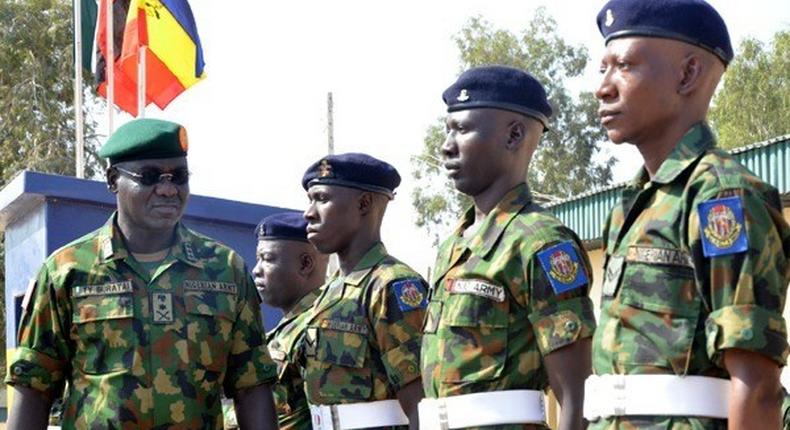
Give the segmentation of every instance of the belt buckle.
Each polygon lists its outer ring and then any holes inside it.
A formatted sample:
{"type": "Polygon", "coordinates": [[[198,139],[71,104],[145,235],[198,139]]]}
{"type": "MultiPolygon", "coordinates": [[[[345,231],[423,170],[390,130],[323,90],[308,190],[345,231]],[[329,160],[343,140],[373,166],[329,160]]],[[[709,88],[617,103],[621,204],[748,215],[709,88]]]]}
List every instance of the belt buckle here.
{"type": "Polygon", "coordinates": [[[446,402],[444,398],[438,398],[436,402],[437,404],[437,409],[439,422],[439,426],[440,430],[450,430],[448,419],[447,406],[446,402]]]}
{"type": "Polygon", "coordinates": [[[622,374],[611,375],[612,380],[611,383],[613,393],[612,404],[613,412],[615,416],[621,416],[626,415],[626,403],[627,399],[626,390],[626,375],[622,374]]]}
{"type": "Polygon", "coordinates": [[[340,430],[339,421],[337,417],[337,409],[335,405],[328,406],[322,405],[308,405],[311,413],[312,430],[340,430]],[[328,418],[327,416],[326,411],[330,412],[328,418]]]}

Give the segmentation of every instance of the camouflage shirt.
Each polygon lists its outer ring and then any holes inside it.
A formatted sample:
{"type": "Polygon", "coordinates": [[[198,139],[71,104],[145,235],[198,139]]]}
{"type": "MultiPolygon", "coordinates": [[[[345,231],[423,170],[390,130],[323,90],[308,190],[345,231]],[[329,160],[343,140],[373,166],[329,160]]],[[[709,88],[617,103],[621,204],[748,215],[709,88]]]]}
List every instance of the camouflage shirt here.
{"type": "Polygon", "coordinates": [[[304,391],[304,382],[299,364],[294,361],[294,350],[305,330],[305,320],[309,315],[309,310],[320,294],[320,290],[316,289],[309,293],[299,301],[291,311],[285,314],[275,329],[268,334],[268,346],[270,354],[277,365],[278,381],[273,387],[273,392],[280,430],[311,430],[311,417],[304,391]]]}
{"type": "MultiPolygon", "coordinates": [[[[591,337],[595,327],[592,303],[588,296],[590,265],[579,238],[534,202],[525,183],[510,191],[487,216],[473,237],[464,240],[463,232],[474,222],[474,208],[469,209],[456,230],[440,247],[424,329],[422,352],[423,385],[426,397],[434,398],[489,391],[520,389],[543,390],[549,383],[543,363],[544,356],[584,338],[591,337]]],[[[523,428],[516,425],[496,428],[523,428]]]]}
{"type": "MultiPolygon", "coordinates": [[[[634,181],[624,189],[621,202],[613,208],[603,234],[606,256],[601,315],[593,346],[593,365],[595,374],[659,374],[700,375],[728,378],[721,353],[731,347],[760,353],[783,366],[788,353],[785,324],[782,314],[789,277],[790,229],[782,216],[780,197],[777,190],[757,178],[725,152],[715,148],[715,138],[706,124],[698,124],[684,136],[651,180],[643,168],[634,181]]],[[[590,428],[726,428],[726,420],[675,417],[622,418],[598,419],[590,428]]]]}
{"type": "Polygon", "coordinates": [[[222,429],[221,391],[231,397],[239,390],[274,381],[276,367],[269,356],[264,340],[258,297],[241,257],[230,249],[179,225],[172,250],[152,276],[130,255],[112,216],[105,226],[56,251],[44,263],[20,324],[18,349],[6,381],[58,396],[68,380],[62,428],[185,429],[222,429]]]}
{"type": "Polygon", "coordinates": [[[369,250],[352,271],[345,276],[335,275],[322,290],[322,294],[313,306],[300,347],[304,358],[304,374],[306,394],[309,403],[325,405],[395,399],[397,391],[420,376],[419,362],[420,330],[427,301],[427,286],[424,280],[413,270],[387,253],[383,245],[379,243],[369,250]]]}

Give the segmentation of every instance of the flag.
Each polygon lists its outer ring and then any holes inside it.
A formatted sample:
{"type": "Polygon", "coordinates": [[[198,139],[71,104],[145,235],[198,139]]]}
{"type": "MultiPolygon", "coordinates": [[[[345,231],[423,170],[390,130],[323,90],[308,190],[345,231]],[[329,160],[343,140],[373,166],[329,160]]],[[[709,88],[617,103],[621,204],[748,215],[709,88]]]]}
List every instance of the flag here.
{"type": "Polygon", "coordinates": [[[82,0],[80,6],[81,21],[82,61],[82,67],[87,70],[92,70],[92,57],[94,50],[94,44],[98,12],[98,8],[96,0],[82,0]]]}
{"type": "MultiPolygon", "coordinates": [[[[115,102],[123,110],[137,117],[138,59],[141,47],[146,47],[145,53],[146,73],[145,104],[154,103],[163,110],[173,99],[204,77],[204,64],[202,48],[192,12],[186,0],[114,0],[114,28],[116,61],[114,65],[115,81],[115,102]],[[120,23],[119,16],[125,19],[120,23]]],[[[102,19],[104,8],[100,9],[98,46],[106,59],[106,39],[101,39],[106,33],[102,19]]],[[[99,85],[99,93],[106,96],[106,81],[99,85]]]]}

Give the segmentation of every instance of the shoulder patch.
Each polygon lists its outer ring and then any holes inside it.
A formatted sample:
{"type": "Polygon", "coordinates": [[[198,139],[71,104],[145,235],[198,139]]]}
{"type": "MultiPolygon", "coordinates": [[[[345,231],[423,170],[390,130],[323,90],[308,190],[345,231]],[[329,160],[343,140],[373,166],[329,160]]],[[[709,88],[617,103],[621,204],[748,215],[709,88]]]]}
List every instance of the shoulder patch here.
{"type": "Polygon", "coordinates": [[[427,305],[427,293],[421,280],[417,278],[409,278],[393,282],[391,286],[401,311],[404,312],[425,308],[427,305]]]}
{"type": "Polygon", "coordinates": [[[700,221],[700,233],[702,240],[704,257],[712,257],[733,254],[743,252],[748,249],[748,241],[744,221],[744,215],[740,197],[735,196],[711,200],[698,204],[698,213],[700,221]]]}
{"type": "Polygon", "coordinates": [[[555,293],[560,294],[572,290],[588,283],[588,279],[586,273],[575,248],[570,240],[553,246],[538,253],[538,258],[543,269],[546,274],[555,293]]]}

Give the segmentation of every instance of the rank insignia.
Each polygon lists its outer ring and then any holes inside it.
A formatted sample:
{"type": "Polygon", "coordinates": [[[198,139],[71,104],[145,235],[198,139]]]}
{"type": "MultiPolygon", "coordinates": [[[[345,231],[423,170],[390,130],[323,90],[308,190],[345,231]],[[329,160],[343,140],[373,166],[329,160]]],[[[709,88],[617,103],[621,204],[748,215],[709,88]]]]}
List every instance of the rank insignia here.
{"type": "Polygon", "coordinates": [[[331,177],[333,176],[332,167],[330,163],[325,159],[320,162],[318,177],[322,178],[327,177],[331,177]]]}
{"type": "Polygon", "coordinates": [[[419,279],[411,278],[393,282],[391,286],[394,290],[395,296],[401,311],[405,312],[423,308],[427,306],[427,295],[424,287],[419,279]]]}
{"type": "Polygon", "coordinates": [[[613,13],[611,9],[607,9],[606,13],[605,24],[606,27],[611,27],[615,20],[613,13]]]}
{"type": "Polygon", "coordinates": [[[456,100],[460,102],[465,102],[469,100],[470,98],[466,89],[462,89],[456,100]]]}
{"type": "Polygon", "coordinates": [[[154,319],[154,323],[159,324],[167,324],[175,322],[174,321],[172,295],[171,293],[153,293],[152,295],[154,319]]]}
{"type": "Polygon", "coordinates": [[[576,251],[571,242],[563,242],[538,253],[538,257],[542,267],[548,278],[555,293],[558,294],[577,288],[588,283],[587,276],[576,251]]]}
{"type": "Polygon", "coordinates": [[[707,201],[699,204],[698,209],[703,248],[703,252],[706,257],[712,257],[743,252],[748,249],[748,240],[745,229],[743,209],[739,197],[734,196],[707,201]]]}

